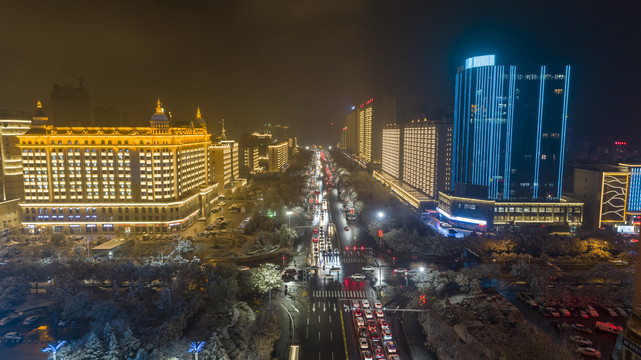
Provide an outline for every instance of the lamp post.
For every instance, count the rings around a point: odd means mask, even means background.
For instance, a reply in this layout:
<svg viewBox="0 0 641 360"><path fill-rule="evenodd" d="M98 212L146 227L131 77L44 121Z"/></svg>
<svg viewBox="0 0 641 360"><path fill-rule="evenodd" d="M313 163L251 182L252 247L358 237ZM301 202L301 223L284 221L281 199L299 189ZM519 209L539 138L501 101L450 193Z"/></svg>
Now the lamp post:
<svg viewBox="0 0 641 360"><path fill-rule="evenodd" d="M378 218L381 223L381 229L380 229L378 234L379 236L379 248L383 247L382 246L382 240L383 234L382 225L382 221L385 215L383 211L379 211L377 214Z"/></svg>
<svg viewBox="0 0 641 360"><path fill-rule="evenodd" d="M292 211L287 211L286 213L288 216L288 228L292 229L291 228L291 215L294 214Z"/></svg>
<svg viewBox="0 0 641 360"><path fill-rule="evenodd" d="M55 345L50 343L48 343L46 348L41 349L42 352L51 352L53 356L53 360L56 360L57 355L57 351L67 342L64 340Z"/></svg>
<svg viewBox="0 0 641 360"><path fill-rule="evenodd" d="M191 342L190 347L187 351L189 352L187 353L192 353L192 351L195 355L195 360L198 360L198 353L203 350L204 344L205 346L205 341L201 341L203 342Z"/></svg>

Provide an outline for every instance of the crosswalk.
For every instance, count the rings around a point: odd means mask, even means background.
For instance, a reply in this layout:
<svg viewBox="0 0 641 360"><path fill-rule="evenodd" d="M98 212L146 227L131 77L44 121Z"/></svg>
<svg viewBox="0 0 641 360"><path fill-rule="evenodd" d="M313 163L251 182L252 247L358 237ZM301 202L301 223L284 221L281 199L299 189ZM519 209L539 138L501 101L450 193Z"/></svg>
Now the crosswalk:
<svg viewBox="0 0 641 360"><path fill-rule="evenodd" d="M343 263L359 263L363 264L367 263L367 259L363 258L354 258L349 257L345 258L342 258L341 261Z"/></svg>
<svg viewBox="0 0 641 360"><path fill-rule="evenodd" d="M367 298L367 291L360 291L338 290L316 290L312 292L312 297L321 298Z"/></svg>
<svg viewBox="0 0 641 360"><path fill-rule="evenodd" d="M405 291L401 293L401 296L413 300L418 299L419 297L422 293L418 290L414 289L416 290Z"/></svg>

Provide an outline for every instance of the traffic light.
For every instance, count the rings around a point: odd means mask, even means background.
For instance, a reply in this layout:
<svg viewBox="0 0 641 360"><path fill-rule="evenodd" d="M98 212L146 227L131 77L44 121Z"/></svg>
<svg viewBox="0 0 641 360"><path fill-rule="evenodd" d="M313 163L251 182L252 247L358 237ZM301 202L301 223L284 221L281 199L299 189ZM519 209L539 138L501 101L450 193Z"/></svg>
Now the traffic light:
<svg viewBox="0 0 641 360"><path fill-rule="evenodd" d="M354 252L356 250L356 246L354 246L353 248Z"/></svg>
<svg viewBox="0 0 641 360"><path fill-rule="evenodd" d="M364 251L364 246L361 246L361 251Z"/></svg>
<svg viewBox="0 0 641 360"><path fill-rule="evenodd" d="M347 252L349 249L349 247L348 246L345 247L346 249Z"/></svg>
<svg viewBox="0 0 641 360"><path fill-rule="evenodd" d="M383 236L383 230L379 230L378 232L378 236L382 238Z"/></svg>
<svg viewBox="0 0 641 360"><path fill-rule="evenodd" d="M423 294L421 295L420 295L419 299L421 303L421 304L425 304L426 302L426 296L427 295Z"/></svg>

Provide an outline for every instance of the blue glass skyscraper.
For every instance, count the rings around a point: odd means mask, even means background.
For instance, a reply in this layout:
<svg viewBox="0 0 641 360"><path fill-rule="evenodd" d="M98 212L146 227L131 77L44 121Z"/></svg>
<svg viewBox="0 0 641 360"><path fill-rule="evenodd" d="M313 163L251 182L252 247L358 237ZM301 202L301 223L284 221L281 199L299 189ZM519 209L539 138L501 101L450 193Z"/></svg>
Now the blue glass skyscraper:
<svg viewBox="0 0 641 360"><path fill-rule="evenodd" d="M456 75L455 94L452 176L452 190L465 197L466 190L474 189L475 197L497 200L536 200L561 198L571 65L559 67L542 66L533 68L512 66L496 65L494 54L467 59Z"/></svg>

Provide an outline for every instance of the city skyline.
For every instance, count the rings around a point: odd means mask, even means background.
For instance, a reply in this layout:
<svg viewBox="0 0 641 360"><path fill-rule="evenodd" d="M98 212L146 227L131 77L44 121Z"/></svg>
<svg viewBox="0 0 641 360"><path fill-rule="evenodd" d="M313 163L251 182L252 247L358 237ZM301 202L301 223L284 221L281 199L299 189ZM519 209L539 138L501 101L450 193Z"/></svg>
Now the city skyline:
<svg viewBox="0 0 641 360"><path fill-rule="evenodd" d="M3 108L28 109L39 98L48 109L53 84L77 86L81 80L91 95L92 106L111 107L127 115L128 122L143 123L147 119L145 104L160 97L177 117L191 116L194 106L199 106L213 129L224 116L229 133L238 136L243 126L258 127L267 122L287 124L304 142L333 142L341 129L336 126L358 99L386 95L395 96L410 119L417 104L424 103L430 112L453 105L454 76L461 59L494 52L505 63L572 64L575 84L568 132L594 145L623 140L636 147L635 138L612 127L594 130L604 119L621 127L632 126L635 119L634 100L640 94L635 84L639 71L632 61L640 51L632 46L640 32L634 20L639 12L622 4L602 8L570 2L548 6L494 2L489 4L467 3L462 14L455 5L414 2L402 6L384 2L325 3L304 5L287 2L278 7L255 2L240 4L193 4L187 8L169 4L115 2L88 10L76 2L8 4L5 13L13 15L2 23L6 52L0 60L0 75L8 85L0 94ZM27 19L29 24L17 37L9 30ZM120 25L106 32L105 28L113 19ZM131 92L113 91L124 87Z"/></svg>

